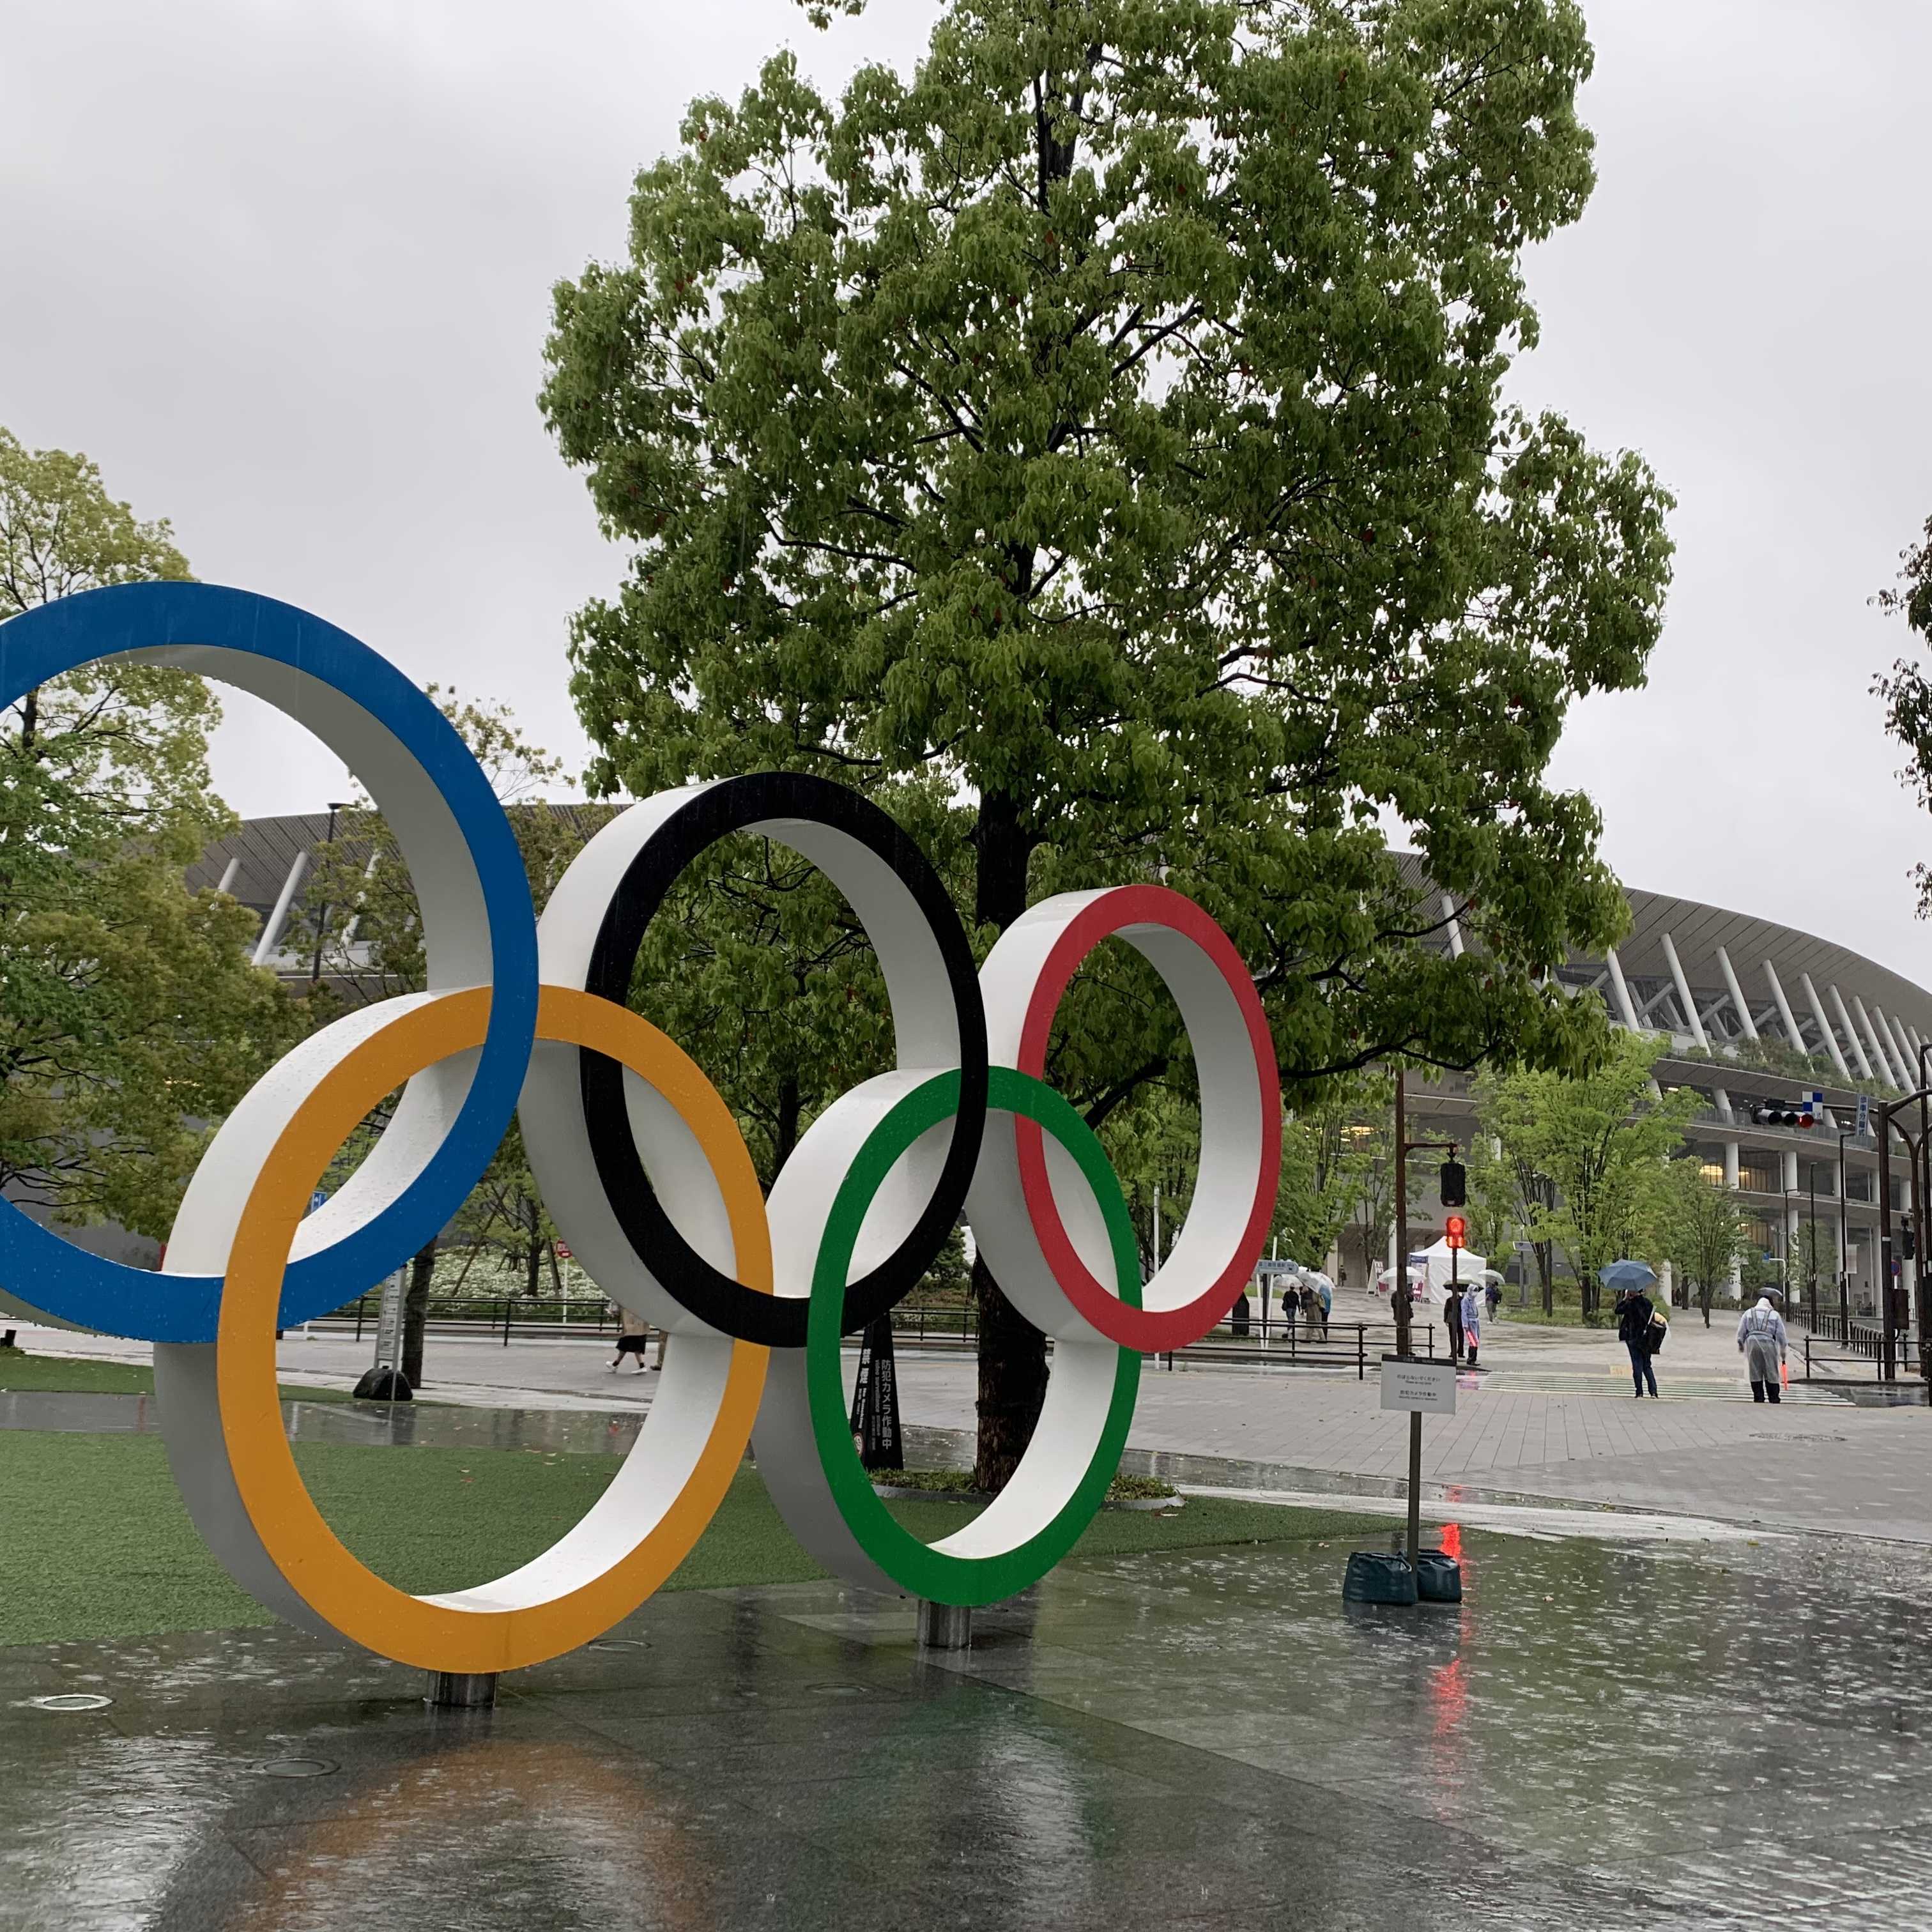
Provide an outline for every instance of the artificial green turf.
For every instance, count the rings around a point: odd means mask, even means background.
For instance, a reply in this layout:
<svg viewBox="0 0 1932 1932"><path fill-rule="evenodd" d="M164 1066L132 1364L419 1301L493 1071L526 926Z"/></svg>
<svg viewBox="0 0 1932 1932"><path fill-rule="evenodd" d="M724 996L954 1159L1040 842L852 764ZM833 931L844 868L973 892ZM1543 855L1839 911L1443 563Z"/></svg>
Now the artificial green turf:
<svg viewBox="0 0 1932 1932"><path fill-rule="evenodd" d="M0 1646L264 1624L272 1619L227 1579L194 1532L154 1436L0 1431ZM447 1591L481 1582L536 1556L584 1514L620 1466L609 1454L297 1444L295 1456L317 1504L349 1547L386 1579L412 1592ZM1346 1536L1387 1528L1383 1520L1197 1496L1174 1514L1103 1510L1076 1546L1076 1555L1115 1556L1148 1550ZM741 1468L711 1526L667 1587L677 1590L804 1580L825 1574L790 1536L754 1468ZM913 1533L929 1540L960 1526L976 1505L907 1500L888 1505Z"/></svg>
<svg viewBox="0 0 1932 1932"><path fill-rule="evenodd" d="M0 1393L32 1392L153 1394L154 1378L152 1366L104 1360L41 1356L20 1352L0 1352ZM351 1399L346 1390L308 1387L284 1383L280 1390L284 1400L341 1403Z"/></svg>

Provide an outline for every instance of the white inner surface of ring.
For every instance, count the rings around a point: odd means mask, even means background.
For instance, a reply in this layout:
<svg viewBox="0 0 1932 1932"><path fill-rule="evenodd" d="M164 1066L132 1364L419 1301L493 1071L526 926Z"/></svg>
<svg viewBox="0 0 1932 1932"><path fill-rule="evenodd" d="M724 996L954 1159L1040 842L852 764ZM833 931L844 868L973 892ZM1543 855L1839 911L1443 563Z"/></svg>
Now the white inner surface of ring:
<svg viewBox="0 0 1932 1932"><path fill-rule="evenodd" d="M1194 940L1165 926L1148 923L1124 927L1114 934L1134 945L1160 972L1178 1006L1195 1054L1201 1099L1201 1145L1195 1190L1178 1237L1143 1294L1143 1307L1155 1312L1184 1307L1204 1292L1228 1266L1252 1214L1262 1153L1261 1076L1241 1006L1218 964ZM1062 1339L1096 1340L1099 1334L1073 1307L1048 1266L1023 1191L1012 1132L989 1130L974 1187L976 1238L1004 1294L1037 1328ZM1060 895L1034 905L1002 934L980 972L992 1055L996 1064L1016 1065L1027 1015L1053 948L1077 917L1111 894L1107 888ZM1067 1238L1093 1277L1113 1292L1114 1268L1103 1225L1073 1157L1051 1134L1042 1134L1048 1179Z"/></svg>
<svg viewBox="0 0 1932 1932"><path fill-rule="evenodd" d="M885 977L899 1068L922 1076L959 1065L959 1030L944 951L910 891L886 862L848 833L810 822L776 818L742 828L784 844L818 868L849 903L870 939ZM610 1208L590 1148L574 1049L538 1049L520 1105L526 1150L550 1214L576 1256L612 1298L674 1334L712 1333L640 1263ZM584 987L606 912L632 861L670 818L710 787L704 784L661 794L628 809L604 827L578 856L553 894L538 926L540 971L544 982ZM666 1214L692 1246L722 1270L722 1201L700 1149L673 1110L643 1082L627 1072L623 1080L627 1113L640 1157ZM868 1219L860 1266L874 1265L914 1223L928 1200L950 1136L950 1124L927 1138L881 1190L878 1222ZM785 1263L774 1238L778 1292L794 1295L809 1292ZM794 1150L786 1168L800 1158L824 1116ZM702 1066L702 1042L689 1043Z"/></svg>
<svg viewBox="0 0 1932 1932"><path fill-rule="evenodd" d="M1045 1402L1028 1448L1005 1489L976 1519L933 1546L947 1555L976 1558L1010 1552L1046 1528L1065 1507L1088 1471L1107 1424L1120 1351L1076 1318L1054 1344ZM773 1351L753 1446L765 1484L795 1538L833 1574L861 1586L898 1594L902 1587L867 1555L850 1531L832 1495L812 1419L804 1350ZM813 1124L773 1188L769 1205L776 1262L788 1292L810 1282L832 1205L861 1146L896 1104L927 1076L903 1071L868 1080L842 1097ZM944 1154L941 1123L898 1160L868 1210L847 1280L860 1272L898 1214L881 1199L896 1187L916 1192L919 1177ZM989 1256L1009 1214L1005 1196L994 1181L998 1166L987 1151L1011 1140L1009 1117L992 1113L966 1212L976 1240ZM1069 1196L1077 1202L1075 1225L1097 1227L1110 1280L1114 1266L1099 1205L1076 1167Z"/></svg>
<svg viewBox="0 0 1932 1932"><path fill-rule="evenodd" d="M336 753L365 788L400 848L421 910L428 993L489 984L492 964L487 906L467 844L447 801L414 756L371 713L322 681L273 659L196 646L128 653L226 682L266 700L311 730ZM324 1072L383 1022L392 1002L355 1010L304 1041L252 1088L224 1124L191 1180L168 1243L166 1272L221 1274L226 1268L229 1239L269 1148ZM385 1132L351 1178L302 1223L291 1258L309 1256L367 1222L404 1192L434 1155L467 1095L478 1057L472 1052L422 1072L410 1082Z"/></svg>

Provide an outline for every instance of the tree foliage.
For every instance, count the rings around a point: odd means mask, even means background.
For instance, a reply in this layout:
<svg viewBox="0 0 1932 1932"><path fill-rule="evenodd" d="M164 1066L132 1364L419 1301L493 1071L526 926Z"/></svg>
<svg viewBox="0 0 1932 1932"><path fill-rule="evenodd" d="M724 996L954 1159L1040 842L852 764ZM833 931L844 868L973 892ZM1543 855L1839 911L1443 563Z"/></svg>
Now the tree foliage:
<svg viewBox="0 0 1932 1932"><path fill-rule="evenodd" d="M1571 0L955 0L910 75L868 66L832 101L778 53L739 100L694 102L678 152L637 177L626 257L559 287L543 405L566 460L584 469L603 526L634 554L622 590L578 618L573 687L606 790L775 766L827 773L878 794L939 856L984 945L1042 894L1160 874L1208 907L1256 969L1285 1072L1306 1082L1385 1060L1583 1066L1603 1043L1601 1012L1550 989L1544 969L1615 937L1624 915L1588 800L1548 784L1547 760L1573 698L1641 682L1669 572L1664 496L1637 458L1597 454L1565 422L1510 407L1501 389L1512 355L1535 338L1520 254L1580 212L1592 173L1574 99L1591 56ZM1053 1071L1074 1099L1105 1114L1180 1055L1176 1016L1108 946L1069 998ZM1031 1418L982 1376L982 1478L1002 1477ZM1459 958L1416 944L1444 924L1444 892L1474 944ZM1385 819L1412 827L1429 886L1388 850Z"/></svg>
<svg viewBox="0 0 1932 1932"><path fill-rule="evenodd" d="M1667 1165L1700 1102L1694 1090L1686 1088L1664 1095L1654 1092L1650 1074L1658 1045L1652 1035L1621 1034L1600 1066L1583 1077L1526 1068L1486 1078L1478 1084L1478 1105L1482 1129L1501 1141L1505 1158L1545 1184L1548 1198L1523 1201L1532 1238L1548 1240L1562 1251L1576 1276L1586 1318L1598 1305L1598 1272L1606 1262L1627 1257L1660 1261L1668 1245Z"/></svg>
<svg viewBox="0 0 1932 1932"><path fill-rule="evenodd" d="M1924 664L1902 657L1874 680L1872 690L1885 701L1887 730L1906 750L1908 761L1900 775L1922 808L1932 808L1932 680ZM1921 639L1932 644L1932 518L1928 518L1919 542L1902 551L1898 581L1879 592L1874 601L1886 613L1900 616ZM1914 868L1920 918L1932 917L1932 867L1922 862Z"/></svg>
<svg viewBox="0 0 1932 1932"><path fill-rule="evenodd" d="M184 872L234 822L212 788L206 751L220 709L199 677L144 663L120 662L86 668L32 689L0 715L0 1186L71 1225L112 1219L134 1232L163 1238L212 1128L300 1031L301 1015L269 975L250 965L254 916L224 894L185 890ZM96 466L82 455L28 449L0 428L0 621L52 599L107 584L189 574L165 522L143 522L108 494Z"/></svg>
<svg viewBox="0 0 1932 1932"><path fill-rule="evenodd" d="M1391 1133L1392 1082L1384 1076L1366 1073L1337 1078L1316 1091L1283 1124L1282 1170L1274 1231L1284 1255L1312 1268L1321 1268L1374 1181L1376 1162L1386 1158Z"/></svg>
<svg viewBox="0 0 1932 1932"><path fill-rule="evenodd" d="M1747 1218L1734 1191L1705 1177L1701 1161L1694 1157L1673 1160L1668 1168L1663 1208L1670 1255L1709 1327L1712 1303L1744 1258L1750 1246Z"/></svg>
<svg viewBox="0 0 1932 1932"><path fill-rule="evenodd" d="M1467 1198L1466 1210L1470 1246L1500 1270L1528 1224L1515 1169L1496 1136L1478 1133L1467 1153Z"/></svg>

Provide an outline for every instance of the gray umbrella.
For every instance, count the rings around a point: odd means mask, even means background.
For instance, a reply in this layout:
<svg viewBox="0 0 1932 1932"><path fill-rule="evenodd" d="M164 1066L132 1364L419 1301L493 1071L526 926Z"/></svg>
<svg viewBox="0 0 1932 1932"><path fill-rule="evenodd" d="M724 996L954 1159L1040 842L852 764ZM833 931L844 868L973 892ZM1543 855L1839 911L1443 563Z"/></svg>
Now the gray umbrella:
<svg viewBox="0 0 1932 1932"><path fill-rule="evenodd" d="M1658 1279L1654 1270L1647 1264L1639 1260L1622 1259L1606 1264L1599 1270L1599 1281L1605 1288L1615 1292L1643 1289L1654 1284Z"/></svg>

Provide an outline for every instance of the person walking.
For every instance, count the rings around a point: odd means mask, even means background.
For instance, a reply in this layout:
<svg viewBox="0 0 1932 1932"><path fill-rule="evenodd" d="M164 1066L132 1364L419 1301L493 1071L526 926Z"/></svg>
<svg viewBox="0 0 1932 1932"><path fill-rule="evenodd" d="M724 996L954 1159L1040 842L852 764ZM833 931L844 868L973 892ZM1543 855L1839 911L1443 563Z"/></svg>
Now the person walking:
<svg viewBox="0 0 1932 1932"><path fill-rule="evenodd" d="M1473 1282L1462 1292L1461 1309L1462 1328L1466 1346L1468 1366L1474 1370L1477 1366L1480 1336L1481 1302L1479 1286Z"/></svg>
<svg viewBox="0 0 1932 1932"><path fill-rule="evenodd" d="M1642 1400L1648 1382L1649 1394L1654 1398L1659 1396L1648 1337L1654 1310L1648 1297L1640 1290L1634 1289L1620 1292L1616 1305L1618 1336L1625 1344L1631 1365L1636 1399Z"/></svg>
<svg viewBox="0 0 1932 1932"><path fill-rule="evenodd" d="M1462 1299L1455 1285L1447 1287L1444 1306L1444 1318L1451 1361L1460 1363L1464 1354L1464 1337L1462 1318Z"/></svg>
<svg viewBox="0 0 1932 1932"><path fill-rule="evenodd" d="M650 1334L649 1324L637 1312L620 1306L618 1310L618 1328L617 1354L609 1365L613 1372L619 1369L626 1355L634 1354L637 1359L637 1372L646 1372L650 1366L646 1359Z"/></svg>
<svg viewBox="0 0 1932 1932"><path fill-rule="evenodd" d="M1785 1324L1768 1297L1761 1296L1756 1304L1742 1314L1736 1333L1738 1351L1744 1355L1754 1402L1780 1402L1781 1366L1786 1358L1787 1340Z"/></svg>

